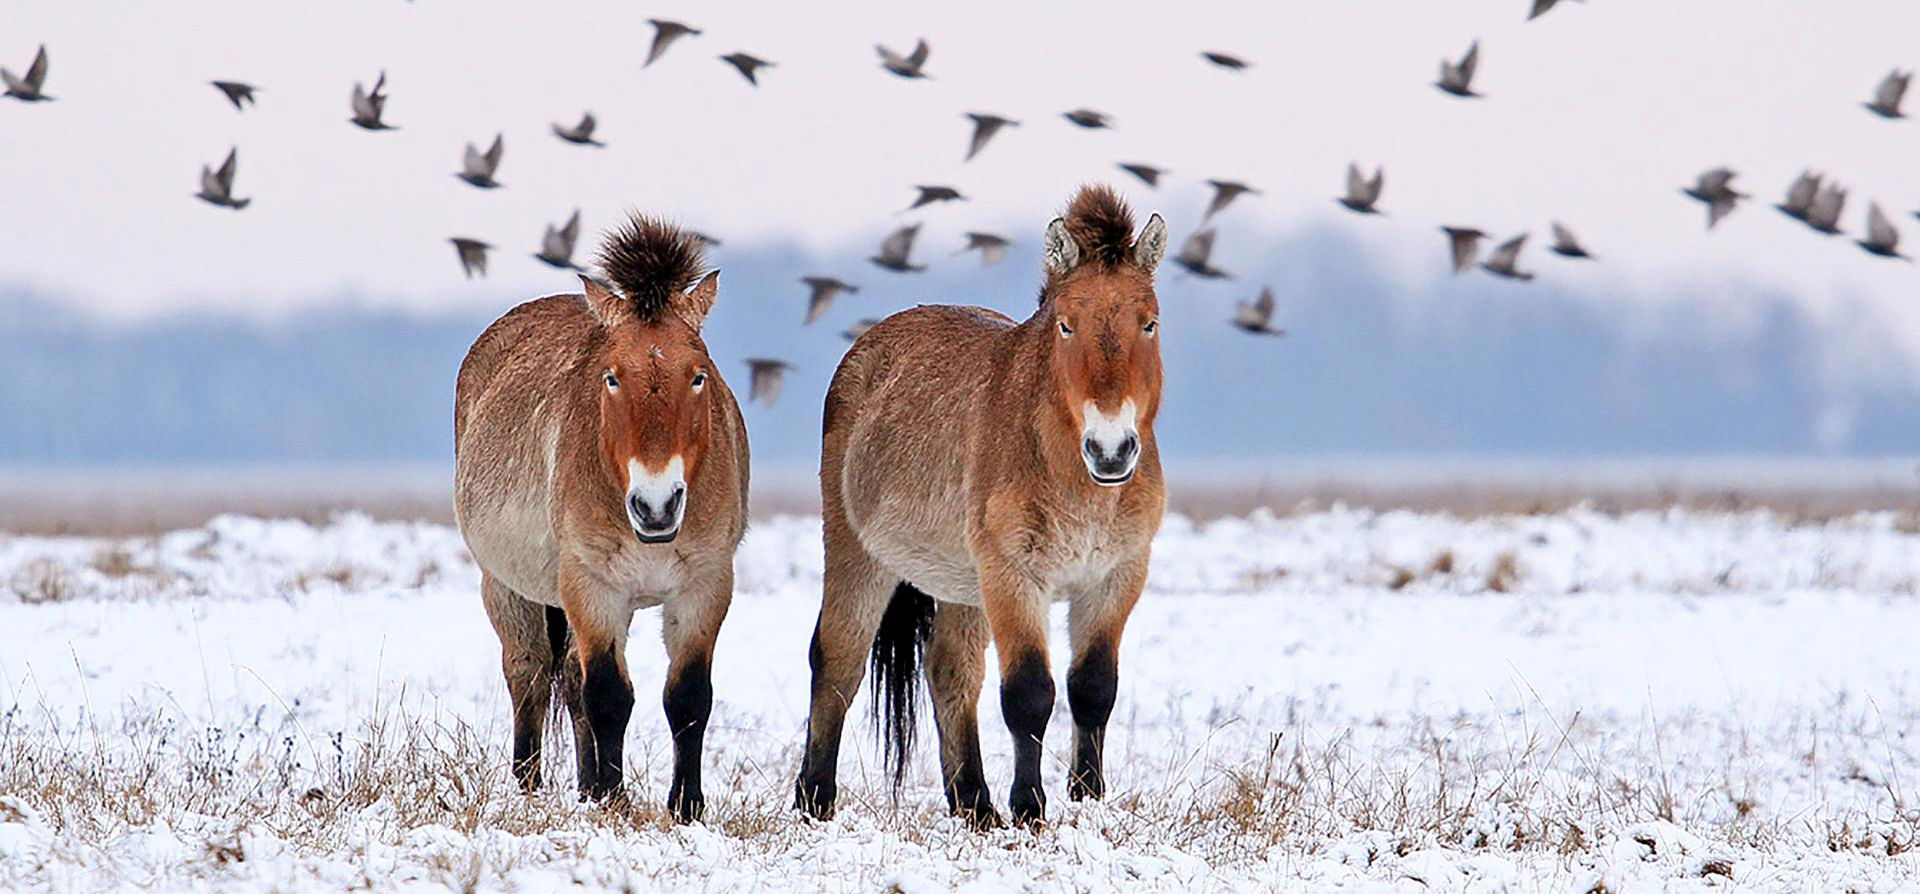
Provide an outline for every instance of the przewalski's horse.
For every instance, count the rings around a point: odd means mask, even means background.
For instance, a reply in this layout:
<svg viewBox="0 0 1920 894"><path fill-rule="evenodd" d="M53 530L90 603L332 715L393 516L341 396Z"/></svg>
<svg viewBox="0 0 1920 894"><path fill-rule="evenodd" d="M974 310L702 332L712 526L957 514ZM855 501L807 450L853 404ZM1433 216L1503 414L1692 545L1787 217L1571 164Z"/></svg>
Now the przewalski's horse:
<svg viewBox="0 0 1920 894"><path fill-rule="evenodd" d="M1103 796L1102 749L1117 685L1117 646L1146 580L1151 539L1160 525L1166 498L1153 429L1161 382L1154 273L1168 237L1158 214L1134 237L1131 212L1112 189L1091 185L1046 229L1046 278L1037 311L1023 323L976 307L922 306L885 319L857 340L836 370L825 404L821 474L826 556L824 596L811 650L811 711L796 798L815 817L832 815L843 723L870 652L876 683L875 707L897 787L914 737L914 691L922 650L936 718L945 791L950 808L984 827L1000 823L983 778L977 714L987 643L995 645L1001 669L1001 709L1016 746L1010 812L1023 824L1044 819L1040 748L1056 694L1048 657L1048 603L1068 599L1073 655L1066 683L1076 737L1068 790L1074 800Z"/></svg>
<svg viewBox="0 0 1920 894"><path fill-rule="evenodd" d="M503 646L503 667L513 708L513 772L528 790L539 786L542 728L554 689L563 697L574 725L580 793L600 800L622 795L623 740L635 699L623 652L636 609L661 605L668 663L663 702L676 753L668 806L681 821L698 818L703 808L700 757L712 700L710 669L714 642L732 598L734 556L747 518L748 446L737 402L709 356L699 331L717 293L717 271L708 273L696 237L654 219L636 216L607 240L598 257L612 288L583 276L584 293L544 297L519 306L491 325L469 350L457 379L456 406L456 518L482 574L482 599Z"/></svg>

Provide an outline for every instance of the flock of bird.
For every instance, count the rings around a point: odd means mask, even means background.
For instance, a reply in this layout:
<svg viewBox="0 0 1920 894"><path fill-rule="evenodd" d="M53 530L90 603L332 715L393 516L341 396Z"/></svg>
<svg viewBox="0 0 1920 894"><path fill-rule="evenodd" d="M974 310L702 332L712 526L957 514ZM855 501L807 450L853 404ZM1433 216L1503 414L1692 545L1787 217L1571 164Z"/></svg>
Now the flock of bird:
<svg viewBox="0 0 1920 894"><path fill-rule="evenodd" d="M1480 262L1481 246L1490 234L1471 226L1443 225L1455 275L1478 268L1503 278L1529 282L1536 275L1520 267L1528 232L1504 239ZM1848 191L1822 174L1806 170L1791 184L1777 209L1822 234L1838 234ZM1212 221L1242 196L1262 193L1242 181L1206 180L1213 192L1198 229L1186 239L1172 260L1191 275L1209 279L1232 278L1211 261L1216 233ZM1707 227L1714 227L1750 196L1733 188L1734 170L1722 166L1705 172L1681 192L1707 206ZM239 212L252 200L235 194L238 148L232 149L218 168L202 166L198 199ZM1386 177L1381 167L1369 174L1350 163L1338 204L1355 214L1378 215ZM397 129L384 118L388 93L384 71L368 90L356 81L350 94L350 124L371 132ZM534 258L557 269L582 270L573 260L581 223L577 208L563 225L548 224ZM890 232L869 261L895 274L925 271L928 265L912 261L920 223L909 223ZM477 189L494 189L504 153L504 135L496 135L485 151L468 142L456 177ZM29 103L47 101L48 55L43 44L23 76L0 66L4 96ZM1458 60L1441 59L1436 89L1459 99L1483 99L1472 87L1481 52L1477 39ZM859 293L860 287L835 276L815 273L799 280L809 291L803 326L819 321L839 295ZM1285 335L1273 322L1277 304L1271 288L1263 288L1257 298L1239 303L1230 325L1254 335ZM1898 249L1900 234L1878 203L1870 203L1860 247L1874 255L1905 259ZM931 48L923 38L904 55L884 45L875 46L884 72L908 80L927 79ZM1899 120L1911 73L1895 69L1880 82L1865 109L1882 118ZM751 399L773 405L789 363L773 358L750 358ZM973 125L964 158L971 162L1002 132L1022 123L999 114L967 112ZM704 31L676 20L648 19L655 32L642 68L655 64L678 42ZM460 235L451 239L464 275L485 277L492 243ZM959 253L978 252L982 265L993 266L1003 260L1012 241L994 232L968 232ZM596 148L607 145L594 138L598 120L588 111L574 125L551 124L553 136L570 144ZM755 88L774 63L741 50L717 57ZM1553 253L1566 259L1594 259L1568 227L1557 221L1550 223ZM966 198L950 185L915 185L917 195L906 211ZM217 79L211 83L239 112L256 103L256 85ZM1081 107L1061 114L1073 126L1095 130L1115 127L1114 117L1101 111ZM1152 164L1126 160L1117 168L1156 190L1169 170ZM1209 49L1199 54L1205 62L1229 72L1244 72L1253 63L1229 53ZM1529 21L1550 11L1560 0L1530 0ZM842 334L852 341L878 321L862 318ZM713 246L719 241L695 234Z"/></svg>

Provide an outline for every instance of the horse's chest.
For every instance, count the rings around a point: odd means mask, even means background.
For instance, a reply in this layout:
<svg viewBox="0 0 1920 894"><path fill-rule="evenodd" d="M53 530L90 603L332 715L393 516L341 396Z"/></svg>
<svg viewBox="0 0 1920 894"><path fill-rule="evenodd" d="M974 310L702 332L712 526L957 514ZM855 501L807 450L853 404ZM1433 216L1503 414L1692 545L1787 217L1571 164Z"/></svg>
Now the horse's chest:
<svg viewBox="0 0 1920 894"><path fill-rule="evenodd" d="M604 559L603 576L614 596L626 598L635 608L647 608L659 605L680 590L684 583L685 564L672 551L652 549L637 544L620 549Z"/></svg>

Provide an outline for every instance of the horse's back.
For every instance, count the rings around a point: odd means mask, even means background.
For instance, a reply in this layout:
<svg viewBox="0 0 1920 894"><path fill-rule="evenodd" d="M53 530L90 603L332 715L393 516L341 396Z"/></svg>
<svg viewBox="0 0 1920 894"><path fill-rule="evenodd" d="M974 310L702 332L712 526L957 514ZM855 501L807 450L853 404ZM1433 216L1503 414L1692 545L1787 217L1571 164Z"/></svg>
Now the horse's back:
<svg viewBox="0 0 1920 894"><path fill-rule="evenodd" d="M823 417L822 488L824 510L840 517L875 558L928 594L947 601L977 602L977 587L966 547L968 426L987 387L989 373L1004 352L1001 337L1016 323L998 312L978 307L927 305L889 316L860 337L843 359L830 385Z"/></svg>

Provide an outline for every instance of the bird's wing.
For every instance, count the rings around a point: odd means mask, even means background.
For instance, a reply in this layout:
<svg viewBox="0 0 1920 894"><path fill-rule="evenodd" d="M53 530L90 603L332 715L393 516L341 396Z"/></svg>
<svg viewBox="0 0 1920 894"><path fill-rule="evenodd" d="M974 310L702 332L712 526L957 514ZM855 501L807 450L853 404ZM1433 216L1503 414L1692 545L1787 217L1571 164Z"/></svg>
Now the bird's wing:
<svg viewBox="0 0 1920 894"><path fill-rule="evenodd" d="M364 90L361 84L355 82L351 102L355 118L370 118L377 117L378 111L373 105L368 94Z"/></svg>
<svg viewBox="0 0 1920 894"><path fill-rule="evenodd" d="M464 173L478 175L486 173L486 160L474 144L468 143L465 147L463 158Z"/></svg>
<svg viewBox="0 0 1920 894"><path fill-rule="evenodd" d="M1377 168L1372 178L1365 183L1365 201L1370 205L1380 198L1384 183L1384 166Z"/></svg>
<svg viewBox="0 0 1920 894"><path fill-rule="evenodd" d="M1506 241L1497 246L1489 259L1488 264L1499 269L1511 271L1515 269L1518 256L1527 238L1527 234L1522 234Z"/></svg>
<svg viewBox="0 0 1920 894"><path fill-rule="evenodd" d="M919 39L914 50L905 60L908 65L915 69L921 68L928 59L930 52L929 44L923 39Z"/></svg>
<svg viewBox="0 0 1920 894"><path fill-rule="evenodd" d="M597 126L597 120L591 112L586 112L583 116L575 131L582 139L589 138Z"/></svg>
<svg viewBox="0 0 1920 894"><path fill-rule="evenodd" d="M1263 324L1272 318L1276 305L1276 299L1270 287L1263 287L1261 292L1254 304L1255 309L1259 314Z"/></svg>
<svg viewBox="0 0 1920 894"><path fill-rule="evenodd" d="M1786 207L1804 214L1811 208L1815 200L1820 184L1820 179L1810 171L1804 171L1790 187L1785 203Z"/></svg>
<svg viewBox="0 0 1920 894"><path fill-rule="evenodd" d="M1191 266L1205 266L1210 255L1215 233L1214 229L1205 229L1191 235L1183 244L1177 260Z"/></svg>
<svg viewBox="0 0 1920 894"><path fill-rule="evenodd" d="M224 190L230 190L237 170L237 146L230 149L229 154L215 175L218 179Z"/></svg>
<svg viewBox="0 0 1920 894"><path fill-rule="evenodd" d="M1712 169L1703 173L1699 176L1698 185L1699 190L1704 193L1715 193L1727 190L1731 179L1735 176L1734 172L1725 167Z"/></svg>
<svg viewBox="0 0 1920 894"><path fill-rule="evenodd" d="M1477 65L1479 44L1476 39L1461 60L1458 66L1461 81L1463 86L1473 78Z"/></svg>
<svg viewBox="0 0 1920 894"><path fill-rule="evenodd" d="M1564 248L1578 248L1579 244L1575 235L1562 224L1556 221L1550 224L1554 244Z"/></svg>
<svg viewBox="0 0 1920 894"><path fill-rule="evenodd" d="M497 134L495 139L490 146L484 157L486 173L490 175L496 171L503 155L503 135Z"/></svg>
<svg viewBox="0 0 1920 894"><path fill-rule="evenodd" d="M1904 92L1906 84L1899 71L1895 70L1889 73L1878 85L1875 92L1874 105L1890 109L1898 105Z"/></svg>
<svg viewBox="0 0 1920 894"><path fill-rule="evenodd" d="M559 231L565 242L567 253L571 253L573 247L576 243L580 225L580 212L577 208L572 214L566 224Z"/></svg>
<svg viewBox="0 0 1920 894"><path fill-rule="evenodd" d="M1867 242L1892 248L1898 242L1899 234L1877 203L1871 203L1869 210L1867 225Z"/></svg>
<svg viewBox="0 0 1920 894"><path fill-rule="evenodd" d="M48 59L45 46L41 44L33 62L26 73L25 78L26 83L37 90L43 86L46 77L48 65Z"/></svg>
<svg viewBox="0 0 1920 894"><path fill-rule="evenodd" d="M202 183L201 190L204 195L217 196L223 195L223 188L218 176L210 166L202 165L201 178Z"/></svg>
<svg viewBox="0 0 1920 894"><path fill-rule="evenodd" d="M1528 18L1529 21L1542 15L1551 9L1557 2L1557 0L1534 0Z"/></svg>
<svg viewBox="0 0 1920 894"><path fill-rule="evenodd" d="M1347 195L1356 200L1363 200L1367 187L1367 181L1356 163L1350 163L1347 174Z"/></svg>
<svg viewBox="0 0 1920 894"><path fill-rule="evenodd" d="M829 308L837 291L831 282L817 282L811 284L812 288L809 298L808 308L804 324L811 324L823 315Z"/></svg>
<svg viewBox="0 0 1920 894"><path fill-rule="evenodd" d="M904 262L910 254L912 244L919 228L918 223L897 229L883 241L880 251L881 256L885 258Z"/></svg>
<svg viewBox="0 0 1920 894"><path fill-rule="evenodd" d="M1447 230L1455 273L1461 272L1472 265L1477 255L1479 234L1462 230Z"/></svg>

